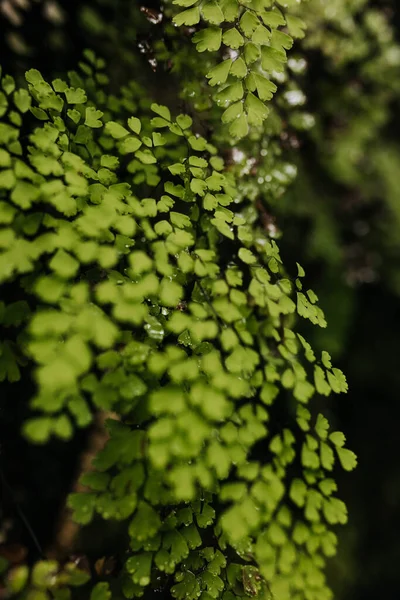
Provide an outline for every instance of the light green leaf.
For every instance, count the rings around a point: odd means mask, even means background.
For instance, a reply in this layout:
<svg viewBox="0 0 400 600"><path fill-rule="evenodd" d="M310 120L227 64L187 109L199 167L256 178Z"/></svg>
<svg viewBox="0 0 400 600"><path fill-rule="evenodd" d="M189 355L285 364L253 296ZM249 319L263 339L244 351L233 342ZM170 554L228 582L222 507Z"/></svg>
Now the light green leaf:
<svg viewBox="0 0 400 600"><path fill-rule="evenodd" d="M197 0L173 0L173 4L185 7L189 7L197 3L199 1Z"/></svg>
<svg viewBox="0 0 400 600"><path fill-rule="evenodd" d="M317 364L314 368L314 377L315 387L318 393L322 395L328 396L331 392L331 388L326 381L324 372Z"/></svg>
<svg viewBox="0 0 400 600"><path fill-rule="evenodd" d="M169 122L171 121L171 115L169 110L168 107L154 103L152 103L150 109L155 113L164 119Z"/></svg>
<svg viewBox="0 0 400 600"><path fill-rule="evenodd" d="M207 21L215 25L218 25L224 21L224 16L222 11L217 1L212 0L203 4L201 9L203 18Z"/></svg>
<svg viewBox="0 0 400 600"><path fill-rule="evenodd" d="M300 479L294 479L291 485L289 495L291 499L298 507L304 507L307 491L307 487L304 481Z"/></svg>
<svg viewBox="0 0 400 600"><path fill-rule="evenodd" d="M222 37L224 44L233 49L236 49L240 47L244 44L244 39L238 30L234 27L225 31Z"/></svg>
<svg viewBox="0 0 400 600"><path fill-rule="evenodd" d="M70 87L71 88L68 88L64 91L68 104L83 104L87 101L87 97L85 92L83 89Z"/></svg>
<svg viewBox="0 0 400 600"><path fill-rule="evenodd" d="M343 447L346 441L346 439L343 433L338 431L329 435L329 438L332 443L339 448Z"/></svg>
<svg viewBox="0 0 400 600"><path fill-rule="evenodd" d="M196 48L198 52L211 51L218 51L221 45L222 36L222 32L221 28L217 27L209 27L198 32L193 36L193 40L196 44Z"/></svg>
<svg viewBox="0 0 400 600"><path fill-rule="evenodd" d="M31 96L27 90L23 89L18 89L20 90L15 91L13 95L13 99L15 104L20 111L20 112L25 113L28 111L31 105Z"/></svg>
<svg viewBox="0 0 400 600"><path fill-rule="evenodd" d="M289 34L296 38L301 39L305 37L305 31L307 26L305 22L301 19L291 14L286 14L286 21Z"/></svg>
<svg viewBox="0 0 400 600"><path fill-rule="evenodd" d="M249 129L247 117L244 112L240 116L233 121L230 126L229 129L230 134L235 138L241 138L245 137L248 133Z"/></svg>
<svg viewBox="0 0 400 600"><path fill-rule="evenodd" d="M31 441L38 444L43 444L47 442L52 432L52 428L53 422L50 417L38 417L29 420L25 424L23 428L23 432L25 436Z"/></svg>
<svg viewBox="0 0 400 600"><path fill-rule="evenodd" d="M276 84L275 84L265 77L258 74L254 74L255 83L259 98L264 101L270 100L275 92L276 92L277 88Z"/></svg>
<svg viewBox="0 0 400 600"><path fill-rule="evenodd" d="M320 449L320 454L321 464L324 469L328 470L332 470L332 469L334 465L334 454L332 449L329 445L324 442L321 442Z"/></svg>
<svg viewBox="0 0 400 600"><path fill-rule="evenodd" d="M258 18L255 13L249 10L246 10L243 14L240 20L239 24L241 29L246 36L246 37L250 37L259 25L260 23Z"/></svg>
<svg viewBox="0 0 400 600"><path fill-rule="evenodd" d="M101 117L103 116L103 112L92 107L87 107L85 111L85 125L86 125L93 128L98 128L102 126Z"/></svg>
<svg viewBox="0 0 400 600"><path fill-rule="evenodd" d="M182 297L183 293L182 287L178 283L165 279L161 282L160 291L160 302L166 306L175 307L179 304Z"/></svg>
<svg viewBox="0 0 400 600"><path fill-rule="evenodd" d="M328 436L329 426L328 420L321 414L318 414L317 419L315 426L315 430L318 435L322 440L326 440Z"/></svg>
<svg viewBox="0 0 400 600"><path fill-rule="evenodd" d="M139 135L141 130L141 122L138 118L134 117L130 117L128 120L128 126L135 134Z"/></svg>
<svg viewBox="0 0 400 600"><path fill-rule="evenodd" d="M343 468L347 471L351 471L355 469L357 465L357 457L355 453L350 450L337 446L336 449L340 462Z"/></svg>
<svg viewBox="0 0 400 600"><path fill-rule="evenodd" d="M186 130L190 128L191 127L193 122L192 118L188 115L184 114L181 114L177 116L176 121L179 126L182 130Z"/></svg>
<svg viewBox="0 0 400 600"><path fill-rule="evenodd" d="M245 105L249 124L252 124L258 126L262 124L264 120L268 117L269 110L261 100L257 98L254 94L250 92L247 96L245 101Z"/></svg>
<svg viewBox="0 0 400 600"><path fill-rule="evenodd" d="M255 44L251 42L249 42L245 44L244 49L244 58L246 62L248 65L256 61L260 58L261 51L259 45Z"/></svg>
<svg viewBox="0 0 400 600"><path fill-rule="evenodd" d="M206 76L210 80L209 83L211 86L220 85L226 82L232 63L232 59L227 59L217 65L208 72Z"/></svg>
<svg viewBox="0 0 400 600"><path fill-rule="evenodd" d="M126 137L129 133L129 131L124 127L118 123L113 121L110 121L106 123L105 127L105 131L115 139L120 139Z"/></svg>
<svg viewBox="0 0 400 600"><path fill-rule="evenodd" d="M121 154L127 154L135 152L142 146L142 143L140 139L133 136L127 136L129 137L125 137L119 146L119 151L120 149Z"/></svg>
<svg viewBox="0 0 400 600"><path fill-rule="evenodd" d="M176 25L179 26L185 25L190 26L197 24L200 20L200 10L198 6L194 7L186 10L175 16L173 20Z"/></svg>
<svg viewBox="0 0 400 600"><path fill-rule="evenodd" d="M257 261L257 259L251 251L246 248L240 248L238 252L238 255L241 260L247 264L255 264Z"/></svg>
<svg viewBox="0 0 400 600"><path fill-rule="evenodd" d="M224 111L221 118L223 123L229 123L237 119L242 115L243 111L243 101L239 101L233 104Z"/></svg>
<svg viewBox="0 0 400 600"><path fill-rule="evenodd" d="M261 50L261 60L262 68L269 73L275 71L279 73L284 70L284 64L287 59L285 53L281 51L271 47L263 46Z"/></svg>
<svg viewBox="0 0 400 600"><path fill-rule="evenodd" d="M79 262L69 254L63 250L58 250L57 252L51 260L49 264L50 268L58 275L63 278L68 279L76 275L79 268Z"/></svg>
<svg viewBox="0 0 400 600"><path fill-rule="evenodd" d="M271 37L271 32L265 27L261 24L255 29L251 39L253 43L260 45L267 45Z"/></svg>
<svg viewBox="0 0 400 600"><path fill-rule="evenodd" d="M242 83L243 82L239 81L234 83L227 86L223 89L215 96L217 103L221 106L225 107L228 103L233 102L240 100L243 96L244 92Z"/></svg>
<svg viewBox="0 0 400 600"><path fill-rule="evenodd" d="M90 600L111 600L112 594L110 590L109 585L107 582L98 582L93 588L90 595Z"/></svg>
<svg viewBox="0 0 400 600"><path fill-rule="evenodd" d="M279 10L275 9L274 11L265 11L261 12L261 17L265 25L269 26L275 29L276 28L285 25L286 23L285 19L282 14Z"/></svg>
<svg viewBox="0 0 400 600"><path fill-rule="evenodd" d="M238 57L233 63L230 71L231 75L232 75L241 79L242 79L246 76L247 72L247 67L245 62L242 57Z"/></svg>
<svg viewBox="0 0 400 600"><path fill-rule="evenodd" d="M279 51L285 52L285 49L290 49L293 44L293 39L288 35L283 32L277 30L273 30L270 42L270 46L277 49Z"/></svg>

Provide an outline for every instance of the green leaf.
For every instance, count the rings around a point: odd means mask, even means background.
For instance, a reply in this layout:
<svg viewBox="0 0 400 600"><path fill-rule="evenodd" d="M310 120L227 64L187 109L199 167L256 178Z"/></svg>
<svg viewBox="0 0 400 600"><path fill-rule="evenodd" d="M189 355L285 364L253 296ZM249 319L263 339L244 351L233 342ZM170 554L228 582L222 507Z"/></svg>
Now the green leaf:
<svg viewBox="0 0 400 600"><path fill-rule="evenodd" d="M246 76L247 72L247 67L245 62L242 57L238 57L233 63L231 68L230 70L230 74L241 79L242 79Z"/></svg>
<svg viewBox="0 0 400 600"><path fill-rule="evenodd" d="M154 112L160 116L164 119L169 122L171 121L171 115L169 109L165 106L159 105L155 103L152 103L150 109Z"/></svg>
<svg viewBox="0 0 400 600"><path fill-rule="evenodd" d="M247 117L244 112L232 122L229 128L230 134L235 138L241 138L245 137L248 133L249 129Z"/></svg>
<svg viewBox="0 0 400 600"><path fill-rule="evenodd" d="M269 26L275 29L280 26L286 25L285 19L282 14L279 10L275 9L274 11L265 11L261 12L261 17L265 25Z"/></svg>
<svg viewBox="0 0 400 600"><path fill-rule="evenodd" d="M142 143L140 139L133 136L129 136L124 138L119 147L121 154L127 154L135 152L142 146Z"/></svg>
<svg viewBox="0 0 400 600"><path fill-rule="evenodd" d="M346 441L346 439L343 433L338 431L339 432L333 432L333 433L329 435L329 438L332 443L339 448L343 447Z"/></svg>
<svg viewBox="0 0 400 600"><path fill-rule="evenodd" d="M37 587L42 588L47 588L51 583L58 570L58 565L56 561L39 560L33 567L32 570L32 584Z"/></svg>
<svg viewBox="0 0 400 600"><path fill-rule="evenodd" d="M324 469L328 470L332 470L334 463L334 454L332 449L329 445L324 442L321 442L320 449L320 454L321 464Z"/></svg>
<svg viewBox="0 0 400 600"><path fill-rule="evenodd" d="M216 96L216 100L218 104L225 107L228 103L233 102L239 100L243 97L244 92L242 82L239 81L234 83L227 86L219 92Z"/></svg>
<svg viewBox="0 0 400 600"><path fill-rule="evenodd" d="M284 64L287 59L285 53L281 51L271 47L263 46L261 50L261 60L262 68L269 73L275 71L279 73L284 70Z"/></svg>
<svg viewBox="0 0 400 600"><path fill-rule="evenodd" d="M15 175L13 170L11 169L5 169L7 170L0 171L0 189L5 189L9 190L13 188L16 181Z"/></svg>
<svg viewBox="0 0 400 600"><path fill-rule="evenodd" d="M150 150L147 149L142 151L142 150L137 151L135 155L138 160L142 163L146 165L154 164L158 161L157 160L154 155Z"/></svg>
<svg viewBox="0 0 400 600"><path fill-rule="evenodd" d="M193 36L193 40L196 44L196 48L198 52L211 51L218 51L221 45L222 37L222 30L218 27L209 27L198 32Z"/></svg>
<svg viewBox="0 0 400 600"><path fill-rule="evenodd" d="M250 37L255 30L260 24L258 17L254 13L247 9L243 14L241 18L239 23L241 29L246 36L246 37Z"/></svg>
<svg viewBox="0 0 400 600"><path fill-rule="evenodd" d="M255 264L257 261L257 259L251 251L246 248L240 248L238 252L238 255L241 260L247 264Z"/></svg>
<svg viewBox="0 0 400 600"><path fill-rule="evenodd" d="M329 426L328 420L321 414L318 414L317 421L316 420L315 430L318 435L322 440L326 440L328 436Z"/></svg>
<svg viewBox="0 0 400 600"><path fill-rule="evenodd" d="M131 557L127 559L126 565L126 569L132 577L133 582L141 586L146 586L150 583L152 560L152 553L146 552Z"/></svg>
<svg viewBox="0 0 400 600"><path fill-rule="evenodd" d="M84 122L88 127L97 128L101 127L102 125L102 121L100 120L103 115L103 112L92 107L87 107L85 111L85 122Z"/></svg>
<svg viewBox="0 0 400 600"><path fill-rule="evenodd" d="M199 1L197 0L173 0L173 4L174 4L185 7L189 7L197 3Z"/></svg>
<svg viewBox="0 0 400 600"><path fill-rule="evenodd" d="M9 152L4 149L0 148L0 167L7 167L11 166L11 157L9 153Z"/></svg>
<svg viewBox="0 0 400 600"><path fill-rule="evenodd" d="M343 468L347 471L351 471L355 469L357 465L357 457L354 452L350 450L336 446L336 450L341 464Z"/></svg>
<svg viewBox="0 0 400 600"><path fill-rule="evenodd" d="M259 98L264 101L270 100L277 89L276 85L264 76L258 74L254 74L255 83Z"/></svg>
<svg viewBox="0 0 400 600"><path fill-rule="evenodd" d="M331 388L326 381L324 372L317 364L314 368L314 377L315 387L318 393L327 396L331 393Z"/></svg>
<svg viewBox="0 0 400 600"><path fill-rule="evenodd" d="M259 45L255 44L251 42L249 42L245 44L244 51L244 58L246 62L248 65L256 61L260 58L261 51Z"/></svg>
<svg viewBox="0 0 400 600"><path fill-rule="evenodd" d="M200 20L200 10L198 6L186 10L175 16L173 20L176 25L179 26L185 25L190 26L197 24Z"/></svg>
<svg viewBox="0 0 400 600"><path fill-rule="evenodd" d="M154 147L157 147L165 145L166 141L166 140L161 134L157 132L153 132L152 135L152 140Z"/></svg>
<svg viewBox="0 0 400 600"><path fill-rule="evenodd" d="M152 538L158 531L161 525L160 517L156 511L147 503L142 501L140 503L137 511L129 526L129 535L135 540L141 541Z"/></svg>
<svg viewBox="0 0 400 600"><path fill-rule="evenodd" d="M271 32L265 27L261 24L255 29L251 39L254 44L261 45L266 45L268 44L271 37Z"/></svg>
<svg viewBox="0 0 400 600"><path fill-rule="evenodd" d="M267 405L272 405L273 402L277 396L279 392L279 388L275 385L274 384L269 382L265 382L262 387L261 391L260 398L263 403Z"/></svg>
<svg viewBox="0 0 400 600"><path fill-rule="evenodd" d="M224 111L221 118L223 123L229 123L239 118L243 113L243 101L239 101L233 104Z"/></svg>
<svg viewBox="0 0 400 600"><path fill-rule="evenodd" d="M73 433L73 428L70 420L67 415L61 415L55 419L53 423L52 430L55 435L60 438L64 440L68 440L72 437Z"/></svg>
<svg viewBox="0 0 400 600"><path fill-rule="evenodd" d="M118 123L113 121L110 121L106 123L105 127L105 131L115 139L120 139L126 137L129 133L129 131L124 127Z"/></svg>
<svg viewBox="0 0 400 600"><path fill-rule="evenodd" d="M305 38L305 31L307 26L305 22L301 19L291 14L287 14L286 19L287 27L290 35L296 38L301 39Z"/></svg>
<svg viewBox="0 0 400 600"><path fill-rule="evenodd" d="M239 14L239 3L235 0L220 0L220 5L222 10L224 14L224 17L227 22L231 22L235 21Z"/></svg>
<svg viewBox="0 0 400 600"><path fill-rule="evenodd" d="M111 591L107 582L98 582L93 588L90 595L90 600L111 600L112 595Z"/></svg>
<svg viewBox="0 0 400 600"><path fill-rule="evenodd" d="M63 250L59 250L52 259L49 264L50 268L58 275L63 278L68 279L76 275L79 268L79 262L69 254Z"/></svg>
<svg viewBox="0 0 400 600"><path fill-rule="evenodd" d="M258 126L262 124L264 120L268 117L269 110L261 100L257 98L254 94L248 92L245 102L246 112L247 110L248 123Z"/></svg>
<svg viewBox="0 0 400 600"><path fill-rule="evenodd" d="M81 118L81 114L78 110L74 109L68 109L67 112L68 117L76 124L78 124Z"/></svg>
<svg viewBox="0 0 400 600"><path fill-rule="evenodd" d="M244 38L235 27L225 31L222 37L223 43L233 49L236 49L240 47L244 44Z"/></svg>
<svg viewBox="0 0 400 600"><path fill-rule="evenodd" d="M26 81L34 86L35 86L43 81L43 78L40 72L36 69L30 69L25 73L25 77Z"/></svg>
<svg viewBox="0 0 400 600"><path fill-rule="evenodd" d="M161 282L160 291L160 302L166 306L175 307L179 304L183 294L183 291L181 286L175 282L165 279Z"/></svg>
<svg viewBox="0 0 400 600"><path fill-rule="evenodd" d="M53 422L50 417L39 417L28 420L25 424L23 428L23 432L25 436L31 441L38 444L42 444L46 443L51 435Z"/></svg>
<svg viewBox="0 0 400 600"><path fill-rule="evenodd" d="M270 42L270 46L280 51L284 52L283 48L289 50L293 45L293 40L290 36L283 32L278 30L273 30Z"/></svg>
<svg viewBox="0 0 400 600"><path fill-rule="evenodd" d="M20 90L15 91L13 95L13 99L15 104L20 112L25 113L28 111L31 105L31 96L27 90L23 89L18 89Z"/></svg>
<svg viewBox="0 0 400 600"><path fill-rule="evenodd" d="M177 116L176 121L179 127L183 130L185 130L191 127L193 122L192 118L188 115L184 114L181 114Z"/></svg>
<svg viewBox="0 0 400 600"><path fill-rule="evenodd" d="M84 90L80 88L74 89L76 88L70 87L72 88L68 88L64 91L68 104L82 104L86 103L87 99L86 94Z"/></svg>
<svg viewBox="0 0 400 600"><path fill-rule="evenodd" d="M291 499L299 508L304 506L307 493L307 487L304 481L300 479L294 479L291 484L289 495Z"/></svg>
<svg viewBox="0 0 400 600"><path fill-rule="evenodd" d="M220 85L226 82L232 63L232 59L227 59L217 65L208 72L206 76L210 81L209 82L210 86Z"/></svg>
<svg viewBox="0 0 400 600"><path fill-rule="evenodd" d="M203 18L207 21L215 25L218 25L224 21L224 16L222 11L217 1L215 0L210 1L203 4L201 9Z"/></svg>
<svg viewBox="0 0 400 600"><path fill-rule="evenodd" d="M139 135L141 130L141 122L138 118L134 117L130 117L127 122L128 123L128 127L136 134Z"/></svg>

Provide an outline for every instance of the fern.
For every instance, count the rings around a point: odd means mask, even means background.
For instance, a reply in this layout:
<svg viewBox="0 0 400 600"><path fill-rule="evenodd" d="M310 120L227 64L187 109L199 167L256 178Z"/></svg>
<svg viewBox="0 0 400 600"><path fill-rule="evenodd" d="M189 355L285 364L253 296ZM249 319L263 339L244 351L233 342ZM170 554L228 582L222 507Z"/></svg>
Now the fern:
<svg viewBox="0 0 400 600"><path fill-rule="evenodd" d="M288 13L283 14L277 5L290 6L297 2L282 2L276 3L272 0L243 1L231 0L201 2L197 0L174 0L172 3L186 8L174 17L175 25L194 26L202 19L207 25L192 36L198 51L220 51L222 60L215 65L206 75L211 86L219 88L215 98L216 103L225 109L222 115L222 122L230 123L229 132L234 138L243 138L248 134L250 125L260 126L268 116L269 110L266 104L277 90L277 86L271 79L272 73L281 73L287 60L286 51L292 47L294 38L304 38L305 23L298 17ZM281 29L285 25L288 33Z"/></svg>
<svg viewBox="0 0 400 600"><path fill-rule="evenodd" d="M332 597L323 572L327 558L335 554L337 539L331 527L347 522L346 506L337 496L331 473L337 462L347 471L355 468L356 456L346 448L344 434L332 430L311 399L348 391L343 373L334 367L327 351L318 356L295 327L297 315L323 328L327 325L316 295L305 286L305 272L299 264L292 277L282 262L277 241L254 216L254 194L244 186L241 166L229 167L220 155L219 140L199 135L191 115L173 115L167 106L146 101L138 83L125 85L119 97L108 95L104 62L87 50L79 72L48 83L36 69L26 72L27 87L18 88L11 76L2 76L2 112L0 126L0 285L21 290L25 300L2 304L0 315L8 337L2 344L2 379L18 380L20 368L34 368L36 387L30 406L34 412L22 431L30 442L43 445L53 436L68 441L76 429L87 427L99 411L114 416L107 421L109 440L80 482L88 491L71 494L68 501L74 520L83 527L96 519L120 522L130 541L121 551L122 565L117 574L98 584L74 567L41 560L30 572L27 566L9 570L6 576L8 594L31 599L75 597L75 586L84 585L91 600L140 597L161 584L177 600L260 597L320 600ZM279 28L287 23L293 34L300 35L304 25L267 2L240 4L233 2L187 4L174 22L193 26L203 17L208 26L194 35L198 50L219 50L221 44L239 52L235 59L225 57L211 72L210 83L221 86L216 102L228 106L222 118L238 138L246 135L251 124L256 142L262 144L266 104L275 89L268 76L284 62L290 37ZM292 180L279 178L278 196ZM277 416L278 409L287 413L284 426ZM272 153L272 166L280 160Z"/></svg>

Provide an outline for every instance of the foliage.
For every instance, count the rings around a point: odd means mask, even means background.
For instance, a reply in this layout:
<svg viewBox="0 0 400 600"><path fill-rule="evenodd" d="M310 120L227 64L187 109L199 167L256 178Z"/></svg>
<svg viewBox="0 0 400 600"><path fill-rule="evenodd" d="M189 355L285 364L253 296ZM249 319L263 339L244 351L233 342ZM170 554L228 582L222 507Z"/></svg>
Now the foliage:
<svg viewBox="0 0 400 600"><path fill-rule="evenodd" d="M305 135L313 153L297 164L301 180L275 209L282 215L301 219L302 231L307 230L304 260L323 263L324 281L320 281L320 289L325 289L325 299L332 302L332 314L339 316L333 307L337 306L338 280L342 280L340 304L351 305L355 295L351 288L380 281L398 294L399 227L397 190L393 175L399 167L399 150L395 132L399 87L396 75L400 60L400 46L396 38L395 3L388 2L384 9L365 1L343 2L336 0L327 7L316 1L304 5L306 19L309 26L307 37L302 41L306 51L310 52L308 64L303 66L308 72L307 93L315 111L315 126ZM344 339L340 336L329 344L332 351L337 354L343 351ZM335 331L344 329L350 318L344 316L335 323ZM319 74L318 85L313 85L316 71L325 73L324 78ZM314 210L317 203L324 208L318 211Z"/></svg>
<svg viewBox="0 0 400 600"><path fill-rule="evenodd" d="M277 137L296 89L283 65L294 36L303 37L304 24L290 9L294 2L210 2L203 4L180 0L172 16L177 27L197 25L193 49L176 55L176 70L197 63L179 93L186 100L198 84L196 101L204 106L175 116L166 105L153 101L137 81L124 83L118 95L109 91L104 61L87 50L79 71L47 82L36 68L26 72L27 86L18 87L11 76L2 76L0 139L0 280L5 293L0 315L6 336L1 344L2 380L18 381L22 368L33 372L36 388L30 404L34 413L22 430L31 443L44 444L53 436L68 441L77 428L88 428L97 412L106 412L109 440L80 481L87 491L71 494L68 501L74 520L83 527L95 520L119 522L128 539L120 554L121 569L98 583L78 579L93 600L138 597L161 586L179 600L248 597L306 600L332 598L324 573L326 559L335 554L337 539L331 527L347 522L346 506L337 496L332 472L336 463L350 472L357 462L342 433L333 430L316 405L317 397L347 392L347 382L326 351L317 356L296 327L297 315L323 328L327 325L317 297L305 284L304 269L283 266L275 231L257 197L266 182L270 196L278 199L295 176L295 169L281 158ZM8 594L31 599L75 597L74 583L60 566L42 560L30 572L9 570L6 577ZM160 61L165 60L166 45L159 39L154 48ZM210 89L200 72L218 89L214 105L210 103ZM233 161L220 156L229 140ZM283 95L266 107L281 82ZM199 132L208 118L214 133ZM294 111L301 129L308 116ZM201 62L196 52L213 52ZM251 160L259 160L256 180ZM18 290L20 300L14 301L10 290ZM232 137L245 140L233 147ZM187 33L174 30L176 40Z"/></svg>

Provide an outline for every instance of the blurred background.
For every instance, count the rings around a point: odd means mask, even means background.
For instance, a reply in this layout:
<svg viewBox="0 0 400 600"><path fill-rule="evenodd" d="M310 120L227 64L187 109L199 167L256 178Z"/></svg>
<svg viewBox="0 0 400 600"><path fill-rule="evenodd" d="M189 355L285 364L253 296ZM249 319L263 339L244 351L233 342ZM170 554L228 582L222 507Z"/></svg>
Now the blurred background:
<svg viewBox="0 0 400 600"><path fill-rule="evenodd" d="M291 164L298 174L293 184L285 185L282 173L271 174L282 183L280 193L271 194L265 189L266 204L274 216L273 226L284 232L280 242L286 264L302 263L307 273L309 286L318 294L329 324L326 330L300 325L316 349L327 349L349 378L350 394L325 407L334 425L347 433L348 445L359 455L359 468L352 474L339 474L339 489L349 508L350 522L340 533L340 554L330 565L329 578L338 600L400 599L400 140L400 6L398 0L310 0L297 10L308 25L307 36L295 45L289 65L297 85L285 102L293 108L286 121L284 99L277 101L282 110L281 126L275 133L286 165ZM92 48L107 61L111 92L130 79L168 97L171 81L185 82L178 102L193 104L196 111L206 111L208 122L214 118L198 81L203 81L187 34L187 45L171 31L165 39L162 7L157 1L105 0L0 0L0 62L4 71L19 78L32 66L53 79L76 67L85 48ZM2 397L13 404L13 411L0 412L1 460L7 482L3 481L0 514L0 544L9 535L5 553L27 553L33 558L38 551L22 520L12 519L17 499L43 548L51 542L59 512L74 476L77 460L86 440L84 431L70 443L52 442L51 447L31 449L17 435L26 413L26 398L30 393L28 381L2 386Z"/></svg>

